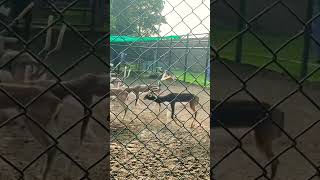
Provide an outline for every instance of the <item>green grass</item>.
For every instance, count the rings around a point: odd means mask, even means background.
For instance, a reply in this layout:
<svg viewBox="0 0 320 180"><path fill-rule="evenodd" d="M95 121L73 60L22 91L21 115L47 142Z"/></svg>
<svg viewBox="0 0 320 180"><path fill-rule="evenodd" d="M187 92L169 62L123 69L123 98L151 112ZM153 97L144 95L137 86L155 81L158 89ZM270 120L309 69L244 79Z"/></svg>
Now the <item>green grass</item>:
<svg viewBox="0 0 320 180"><path fill-rule="evenodd" d="M300 76L301 66L303 47L303 35L291 42L277 53L277 58L278 62L288 70L291 74L297 78L301 77ZM242 63L254 65L259 67L269 62L272 58L272 53L259 42L252 34L246 33L243 37L243 50ZM264 42L273 52L278 50L284 43L290 39L294 35L266 35L260 32L259 36ZM236 34L236 32L228 31L224 30L214 31L212 39L214 43L215 47L220 48L229 40ZM235 58L235 53L236 41L232 41L232 42L223 48L219 52L219 56L225 59L233 61ZM315 57L310 50L310 55L308 67L308 72L310 72L318 67ZM274 63L273 63L265 68L279 72L284 72L281 68ZM320 81L320 72L310 77L308 80L315 81Z"/></svg>
<svg viewBox="0 0 320 180"><path fill-rule="evenodd" d="M203 73L186 72L186 76L185 81L186 82L197 85L204 87L210 87L210 83L208 79L206 81L207 81L205 85L205 74ZM173 70L172 72L179 80L184 81L184 71L180 70Z"/></svg>

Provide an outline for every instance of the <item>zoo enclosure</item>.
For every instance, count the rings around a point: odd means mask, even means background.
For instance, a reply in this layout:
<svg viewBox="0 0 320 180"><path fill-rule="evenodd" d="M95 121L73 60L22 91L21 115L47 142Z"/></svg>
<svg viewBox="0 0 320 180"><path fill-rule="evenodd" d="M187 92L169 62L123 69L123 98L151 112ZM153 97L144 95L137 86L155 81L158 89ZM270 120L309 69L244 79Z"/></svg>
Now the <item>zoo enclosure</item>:
<svg viewBox="0 0 320 180"><path fill-rule="evenodd" d="M159 97L169 93L180 94L193 94L199 97L199 102L197 120L200 125L193 128L189 127L193 119L190 115L192 114L189 104L185 106L180 103L176 103L175 119L165 118L166 111L170 112L171 108L164 103L159 107L144 98L148 91L142 91L136 106L133 93L129 94L124 109L120 106L122 94L126 94L123 90L121 94L114 94L110 104L111 156L111 179L166 179L170 178L191 179L209 179L209 173L209 107L209 90L205 83L204 78L209 59L209 41L208 34L189 33L189 35L182 35L175 33L173 27L170 31L170 35L161 35L156 32L146 35L136 30L130 34L125 32L126 28L135 27L145 23L150 19L160 19L152 16L162 12L154 12L155 8L151 8L155 4L165 4L172 8L172 12L180 15L179 22L189 27L187 32L192 31L195 24L190 23L183 17L188 16L197 16L196 9L202 5L209 16L209 4L204 1L161 1L144 1L135 0L131 1L121 1L127 5L118 4L119 12L114 14L114 22L120 24L118 29L111 31L111 42L110 46L111 62L119 59L119 53L123 52L127 54L125 60L121 63L131 67L132 71L129 79L122 79L123 69L117 75L124 83L123 89L140 87L144 89L151 84L157 87L162 74L159 69L167 70L178 77L181 81L163 81L160 88ZM188 6L190 14L186 15L181 15L184 12L178 11L180 5ZM183 82L188 80L188 76L193 83L198 79L198 83L191 84ZM131 20L127 12L134 12L135 16ZM199 26L203 24L203 19L198 16ZM123 42L121 37L135 40ZM129 107L126 116L123 115L125 107ZM147 6L152 13L145 15L148 11ZM196 78L202 74L203 79ZM116 87L110 90L117 91ZM146 8L142 11L139 7ZM117 36L120 42L116 42ZM165 18L170 18L168 14ZM195 7L190 6L194 3ZM117 62L112 64L116 66ZM179 23L171 25L175 26Z"/></svg>
<svg viewBox="0 0 320 180"><path fill-rule="evenodd" d="M125 64L129 65L134 70L133 73L138 73L145 71L153 73L156 73L159 68L166 70L168 70L176 75L179 80L204 86L205 87L209 85L207 70L208 72L210 53L208 34L190 34L190 35L159 37L129 37L132 39L125 39L125 36L111 36L111 62L115 61L119 56L119 52L125 52L127 55Z"/></svg>

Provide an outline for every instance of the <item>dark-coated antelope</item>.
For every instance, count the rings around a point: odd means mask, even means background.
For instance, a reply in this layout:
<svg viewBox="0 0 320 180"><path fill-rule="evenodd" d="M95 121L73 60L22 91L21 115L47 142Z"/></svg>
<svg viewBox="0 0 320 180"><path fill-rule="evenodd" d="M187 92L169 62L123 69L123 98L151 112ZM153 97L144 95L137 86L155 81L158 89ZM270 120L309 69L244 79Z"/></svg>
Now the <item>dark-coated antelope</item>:
<svg viewBox="0 0 320 180"><path fill-rule="evenodd" d="M264 153L268 160L272 159L274 155L272 148L272 143L275 139L280 137L282 133L280 128L284 128L284 113L278 109L273 109L269 117L264 109L268 109L272 106L266 103L262 103L263 107L253 101L241 100L237 100L223 102L220 106L214 107L221 102L217 101L211 101L211 120L210 125L211 129L219 127L223 124L224 127L231 128L245 128L254 126L257 123L261 121L254 129L254 135L257 147L260 151ZM275 179L274 178L276 174L279 161L280 160L276 159L271 163L271 179ZM274 124L273 124L272 120L279 125L280 129Z"/></svg>
<svg viewBox="0 0 320 180"><path fill-rule="evenodd" d="M196 107L199 103L199 97L193 94L187 93L180 93L182 94L176 93L171 93L163 96L159 96L152 93L148 93L144 98L144 99L151 100L159 104L159 107L161 107L161 103L169 102L171 107L171 117L174 121L174 117L175 107L176 102L188 102L190 105L191 110L192 110L194 115L194 119L196 119L197 114ZM192 128L193 126L194 120L191 125Z"/></svg>

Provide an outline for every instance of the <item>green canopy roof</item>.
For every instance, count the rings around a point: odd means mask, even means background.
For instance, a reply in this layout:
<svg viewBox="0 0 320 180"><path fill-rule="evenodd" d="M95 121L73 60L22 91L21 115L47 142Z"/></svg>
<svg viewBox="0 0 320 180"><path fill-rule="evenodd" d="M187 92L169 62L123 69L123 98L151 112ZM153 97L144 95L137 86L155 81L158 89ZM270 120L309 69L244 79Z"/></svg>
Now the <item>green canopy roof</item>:
<svg viewBox="0 0 320 180"><path fill-rule="evenodd" d="M151 41L168 40L173 39L177 40L181 39L181 36L172 36L156 37L142 37L126 36L119 36L111 35L110 37L110 41L111 43L120 42L142 42Z"/></svg>

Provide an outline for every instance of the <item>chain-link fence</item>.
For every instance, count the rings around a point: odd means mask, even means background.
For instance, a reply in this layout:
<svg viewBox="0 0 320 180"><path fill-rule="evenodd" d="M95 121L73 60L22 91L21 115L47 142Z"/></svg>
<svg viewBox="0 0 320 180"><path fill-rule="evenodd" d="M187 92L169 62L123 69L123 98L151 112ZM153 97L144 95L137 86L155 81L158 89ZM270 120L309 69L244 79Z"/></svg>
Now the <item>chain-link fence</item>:
<svg viewBox="0 0 320 180"><path fill-rule="evenodd" d="M312 40L316 45L320 45L310 30L310 26L320 14L316 12L313 16L310 11L313 1L285 1L281 0L267 1L254 1L212 0L211 5L211 16L214 27L211 32L211 42L213 75L214 89L212 103L212 122L211 141L212 145L211 154L211 179L319 179L319 155L318 148L319 142L317 137L319 117L319 89L317 77L319 65L315 65L307 71L304 67L300 72L301 66L307 61L310 48L308 44ZM298 66L287 61L294 61L299 59ZM254 141L248 136L252 131L254 135ZM262 60L260 54L265 54ZM212 129L215 127L223 128Z"/></svg>
<svg viewBox="0 0 320 180"><path fill-rule="evenodd" d="M196 1L184 0L180 1L162 0L145 1L139 0L131 0L129 1L111 1L111 32L110 45L112 69L111 100L110 104L111 112L110 122L111 136L111 179L209 179L209 80L207 73L209 58L209 39L208 35L209 23L209 1ZM202 32L198 31L200 26L206 29Z"/></svg>
<svg viewBox="0 0 320 180"><path fill-rule="evenodd" d="M109 163L108 140L109 136L108 119L109 115L107 98L108 78L107 73L109 69L106 53L107 28L101 31L88 31L75 26L76 22L70 10L81 1L40 1L22 1L9 0L0 2L1 9L0 68L0 92L1 121L0 128L1 139L0 156L0 179L46 179L101 179L108 179L108 171L106 167ZM42 26L34 25L34 19L42 19ZM34 13L44 6L48 8L45 13ZM27 29L30 34L24 33ZM100 15L105 13L95 12ZM107 7L104 3L103 7Z"/></svg>

